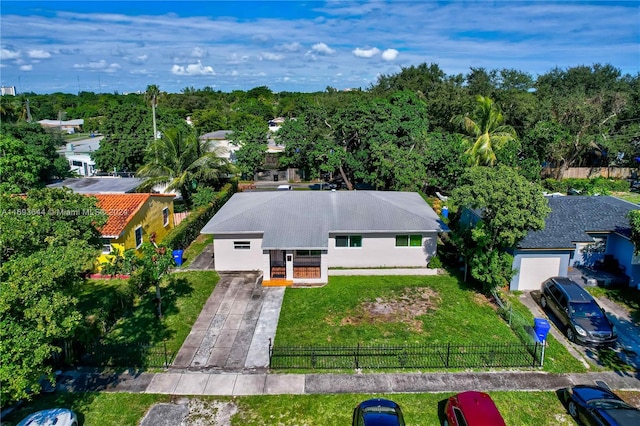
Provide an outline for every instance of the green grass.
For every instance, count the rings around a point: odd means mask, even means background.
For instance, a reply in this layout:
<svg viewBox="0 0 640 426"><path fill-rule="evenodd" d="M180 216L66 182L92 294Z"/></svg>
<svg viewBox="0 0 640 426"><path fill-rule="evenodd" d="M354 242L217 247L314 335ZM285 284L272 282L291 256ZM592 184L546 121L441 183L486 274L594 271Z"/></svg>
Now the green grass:
<svg viewBox="0 0 640 426"><path fill-rule="evenodd" d="M213 242L213 235L206 235L200 234L186 249L183 254L183 268L188 267L193 260L210 244Z"/></svg>
<svg viewBox="0 0 640 426"><path fill-rule="evenodd" d="M276 337L276 345L317 345L321 344L354 345L358 343L373 344L392 344L449 343L472 344L492 342L518 342L517 338L484 297L451 276L340 276L330 277L328 285L320 288L295 288L286 290ZM404 301L398 312L385 316L373 316L365 304L378 301L384 303L391 301ZM414 309L423 301L429 309L415 317L400 315L408 309Z"/></svg>
<svg viewBox="0 0 640 426"><path fill-rule="evenodd" d="M547 335L547 346L545 349L545 354L543 370L550 373L566 373L570 372L579 373L588 371L584 365L566 350L567 349L550 334ZM517 295L510 293L506 296L514 311L526 320L528 324L533 325L534 320L534 316L528 308L520 302Z"/></svg>
<svg viewBox="0 0 640 426"><path fill-rule="evenodd" d="M350 425L353 408L361 401L374 397L389 398L401 405L407 425L441 425L441 412L446 400L452 393L388 394L365 395L361 394L252 396L231 398L213 397L197 397L206 401L234 402L239 410L231 419L231 425L238 426L304 425L334 426ZM79 415L81 426L120 426L137 425L149 408L155 403L170 402L170 396L147 394L113 393L71 393L48 395L26 405L9 419L8 425L12 426L29 413L42 409L54 407L69 407ZM554 392L489 392L508 425L575 425Z"/></svg>
<svg viewBox="0 0 640 426"><path fill-rule="evenodd" d="M616 192L612 194L612 195L635 204L640 204L640 193L632 192Z"/></svg>
<svg viewBox="0 0 640 426"><path fill-rule="evenodd" d="M163 319L159 320L155 314L155 305L153 301L153 289L144 297L139 305L118 321L105 337L107 341L128 343L137 342L147 342L159 345L166 340L168 350L172 353L177 352L189 333L203 307L219 279L218 275L213 271L191 271L182 273L171 274L171 282L164 284L162 290Z"/></svg>

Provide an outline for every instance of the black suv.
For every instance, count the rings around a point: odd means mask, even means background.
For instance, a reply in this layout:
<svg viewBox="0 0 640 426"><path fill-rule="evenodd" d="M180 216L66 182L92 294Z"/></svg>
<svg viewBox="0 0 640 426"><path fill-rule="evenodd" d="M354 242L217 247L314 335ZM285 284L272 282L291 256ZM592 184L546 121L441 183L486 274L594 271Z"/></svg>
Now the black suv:
<svg viewBox="0 0 640 426"><path fill-rule="evenodd" d="M601 346L609 346L615 344L617 337L614 327L605 314L604 310L597 304L593 297L578 284L566 277L553 277L543 283L541 292L540 303L544 309L549 308L561 322L569 340L586 345Z"/></svg>

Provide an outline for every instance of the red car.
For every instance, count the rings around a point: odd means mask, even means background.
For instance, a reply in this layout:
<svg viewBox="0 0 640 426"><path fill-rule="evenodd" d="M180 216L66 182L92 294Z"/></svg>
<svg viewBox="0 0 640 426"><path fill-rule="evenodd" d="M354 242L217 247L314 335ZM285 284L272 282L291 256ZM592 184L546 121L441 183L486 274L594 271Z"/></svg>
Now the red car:
<svg viewBox="0 0 640 426"><path fill-rule="evenodd" d="M445 426L505 426L504 420L492 399L485 393L474 391L469 391L460 393L449 398L447 402L444 410L446 418L444 422Z"/></svg>

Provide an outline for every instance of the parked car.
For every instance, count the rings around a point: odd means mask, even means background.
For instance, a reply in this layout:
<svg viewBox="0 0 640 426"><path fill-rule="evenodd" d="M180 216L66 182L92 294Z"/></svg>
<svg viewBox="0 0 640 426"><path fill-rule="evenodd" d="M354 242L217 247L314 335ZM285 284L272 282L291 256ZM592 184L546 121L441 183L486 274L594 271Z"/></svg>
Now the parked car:
<svg viewBox="0 0 640 426"><path fill-rule="evenodd" d="M578 421L587 426L595 425L602 426L629 426L640 425L640 410L628 404L610 390L605 388L596 386L579 385L574 387L560 390L560 395L568 410L571 416Z"/></svg>
<svg viewBox="0 0 640 426"><path fill-rule="evenodd" d="M384 399L370 399L362 402L354 409L352 423L353 426L405 426L403 415L400 406L396 403L390 400Z"/></svg>
<svg viewBox="0 0 640 426"><path fill-rule="evenodd" d="M55 408L39 411L31 414L22 420L17 426L77 426L78 422L76 414L71 410L64 408Z"/></svg>
<svg viewBox="0 0 640 426"><path fill-rule="evenodd" d="M561 322L567 337L570 341L593 346L612 346L617 340L616 329L607 317L605 312L588 292L577 283L566 277L555 277L547 280L542 285L540 300L541 308L551 310Z"/></svg>
<svg viewBox="0 0 640 426"><path fill-rule="evenodd" d="M505 426L504 420L495 404L489 395L483 392L471 391L466 391L450 397L447 401L444 411L445 415L444 426Z"/></svg>

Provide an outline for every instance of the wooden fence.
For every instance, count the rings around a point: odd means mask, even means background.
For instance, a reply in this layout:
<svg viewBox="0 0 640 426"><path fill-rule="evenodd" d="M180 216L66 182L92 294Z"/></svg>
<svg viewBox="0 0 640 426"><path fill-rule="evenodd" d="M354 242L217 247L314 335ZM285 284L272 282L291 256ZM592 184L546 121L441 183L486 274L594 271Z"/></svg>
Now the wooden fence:
<svg viewBox="0 0 640 426"><path fill-rule="evenodd" d="M542 178L553 178L557 179L561 175L563 179L574 178L592 178L601 177L619 179L626 179L631 178L633 173L637 173L637 170L629 167L574 167L566 169L563 172L561 168L553 168L547 167L542 170Z"/></svg>

